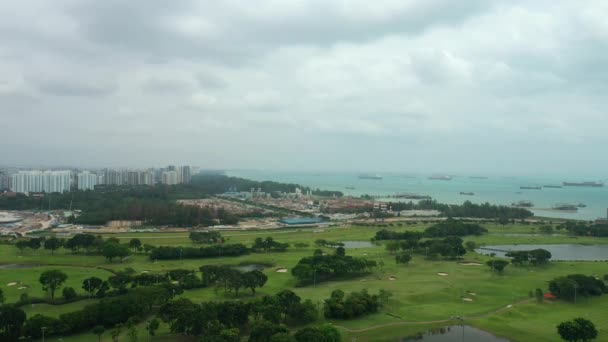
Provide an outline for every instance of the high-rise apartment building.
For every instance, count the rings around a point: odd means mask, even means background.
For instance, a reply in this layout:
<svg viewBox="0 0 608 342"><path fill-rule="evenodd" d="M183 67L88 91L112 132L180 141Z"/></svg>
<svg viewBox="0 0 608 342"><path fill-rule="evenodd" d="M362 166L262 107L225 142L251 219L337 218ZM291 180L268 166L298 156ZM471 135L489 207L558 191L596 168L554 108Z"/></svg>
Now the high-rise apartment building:
<svg viewBox="0 0 608 342"><path fill-rule="evenodd" d="M11 175L11 191L24 193L27 192L43 192L50 193L57 192L62 193L70 190L71 180L71 171L19 171L18 173Z"/></svg>
<svg viewBox="0 0 608 342"><path fill-rule="evenodd" d="M168 185L173 185L178 184L178 172L176 171L166 171L162 173L162 183Z"/></svg>
<svg viewBox="0 0 608 342"><path fill-rule="evenodd" d="M77 175L77 186L78 190L94 190L94 188L97 184L98 179L97 175L88 171L83 171Z"/></svg>

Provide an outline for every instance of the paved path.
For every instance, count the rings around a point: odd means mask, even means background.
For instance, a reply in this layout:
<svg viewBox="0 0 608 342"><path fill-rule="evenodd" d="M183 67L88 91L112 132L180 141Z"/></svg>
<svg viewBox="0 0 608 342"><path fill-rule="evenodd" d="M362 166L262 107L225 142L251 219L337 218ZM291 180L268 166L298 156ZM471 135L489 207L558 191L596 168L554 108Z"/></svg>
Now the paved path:
<svg viewBox="0 0 608 342"><path fill-rule="evenodd" d="M365 328L361 329L351 329L341 325L334 324L335 327L339 328L351 333L359 333L392 326L409 325L421 325L443 323L454 323L460 320L454 319L441 319L443 320L421 321L404 321L388 323ZM469 319L476 319L488 317L502 312L511 308L507 306L506 307L502 307L488 313L466 317L463 318L464 320ZM520 301L511 305L513 306L527 303L535 299L527 299Z"/></svg>

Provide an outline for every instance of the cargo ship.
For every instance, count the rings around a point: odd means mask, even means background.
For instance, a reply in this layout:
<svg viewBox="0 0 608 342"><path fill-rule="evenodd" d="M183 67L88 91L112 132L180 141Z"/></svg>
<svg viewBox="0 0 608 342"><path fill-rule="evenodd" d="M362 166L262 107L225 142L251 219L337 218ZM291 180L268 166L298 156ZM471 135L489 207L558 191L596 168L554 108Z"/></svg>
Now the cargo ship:
<svg viewBox="0 0 608 342"><path fill-rule="evenodd" d="M523 200L521 201L517 201L519 202L512 203L512 206L516 207L520 207L529 208L534 207L534 205L531 201Z"/></svg>
<svg viewBox="0 0 608 342"><path fill-rule="evenodd" d="M540 190L543 189L539 186L520 186L520 189L529 190Z"/></svg>
<svg viewBox="0 0 608 342"><path fill-rule="evenodd" d="M359 175L359 179L365 179L380 180L384 178L380 175L377 174L373 175Z"/></svg>
<svg viewBox="0 0 608 342"><path fill-rule="evenodd" d="M452 177L447 175L434 175L430 177L427 179L434 180L445 180L447 181L452 180Z"/></svg>
<svg viewBox="0 0 608 342"><path fill-rule="evenodd" d="M560 185L543 185L544 188L562 188L562 186Z"/></svg>
<svg viewBox="0 0 608 342"><path fill-rule="evenodd" d="M473 192L460 192L460 195L474 196L476 194Z"/></svg>
<svg viewBox="0 0 608 342"><path fill-rule="evenodd" d="M604 185L604 183L602 182L587 181L583 182L563 182L563 186L580 187L603 187Z"/></svg>
<svg viewBox="0 0 608 342"><path fill-rule="evenodd" d="M559 203L553 206L554 211L555 210L573 212L577 212L579 207L577 206L579 205L563 203Z"/></svg>

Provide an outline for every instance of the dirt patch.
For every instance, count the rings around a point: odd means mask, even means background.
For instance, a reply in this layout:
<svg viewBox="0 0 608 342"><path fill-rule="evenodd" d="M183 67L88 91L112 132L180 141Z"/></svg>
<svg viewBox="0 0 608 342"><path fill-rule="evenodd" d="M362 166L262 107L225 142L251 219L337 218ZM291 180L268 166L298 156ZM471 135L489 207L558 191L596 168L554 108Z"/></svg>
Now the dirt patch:
<svg viewBox="0 0 608 342"><path fill-rule="evenodd" d="M438 272L437 275L442 276L447 276L450 274L443 272Z"/></svg>
<svg viewBox="0 0 608 342"><path fill-rule="evenodd" d="M464 297L463 296L462 300L468 302L473 302L473 299L472 298Z"/></svg>
<svg viewBox="0 0 608 342"><path fill-rule="evenodd" d="M396 277L392 276L391 275L388 279L388 280L393 281L397 279Z"/></svg>
<svg viewBox="0 0 608 342"><path fill-rule="evenodd" d="M460 265L467 266L483 266L483 264L472 262L468 262L466 263L460 263Z"/></svg>
<svg viewBox="0 0 608 342"><path fill-rule="evenodd" d="M285 268L278 268L276 271L276 272L281 273L287 273L288 270Z"/></svg>

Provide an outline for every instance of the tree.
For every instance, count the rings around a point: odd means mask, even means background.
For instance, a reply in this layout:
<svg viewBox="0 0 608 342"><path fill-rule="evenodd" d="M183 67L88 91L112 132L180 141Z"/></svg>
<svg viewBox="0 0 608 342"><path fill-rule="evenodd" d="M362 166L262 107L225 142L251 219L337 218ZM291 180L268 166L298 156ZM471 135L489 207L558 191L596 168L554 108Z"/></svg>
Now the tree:
<svg viewBox="0 0 608 342"><path fill-rule="evenodd" d="M410 254L404 253L405 254L396 255L395 258L397 264L409 264L410 260L411 262L412 257Z"/></svg>
<svg viewBox="0 0 608 342"><path fill-rule="evenodd" d="M105 331L105 329L103 325L97 325L92 329L92 333L98 337L98 342L102 341L101 340L101 336Z"/></svg>
<svg viewBox="0 0 608 342"><path fill-rule="evenodd" d="M62 289L62 294L64 298L65 299L69 301L77 297L77 294L73 287L66 287Z"/></svg>
<svg viewBox="0 0 608 342"><path fill-rule="evenodd" d="M2 289L0 287L0 305L2 305L5 301L5 297Z"/></svg>
<svg viewBox="0 0 608 342"><path fill-rule="evenodd" d="M392 253L396 252L400 247L400 245L398 241L388 241L386 245L386 250Z"/></svg>
<svg viewBox="0 0 608 342"><path fill-rule="evenodd" d="M85 280L84 278L82 287L85 291L89 293L89 296L92 296L93 293L101 288L103 281L102 279L95 277L91 277L86 279Z"/></svg>
<svg viewBox="0 0 608 342"><path fill-rule="evenodd" d="M293 336L288 333L279 333L272 335L269 341L270 342L296 342L295 338Z"/></svg>
<svg viewBox="0 0 608 342"><path fill-rule="evenodd" d="M127 322L127 336L129 340L129 342L137 342L138 340L138 332L136 324L136 320L135 317L131 317Z"/></svg>
<svg viewBox="0 0 608 342"><path fill-rule="evenodd" d="M44 248L48 250L51 250L51 254L54 254L54 251L60 248L63 244L63 240L59 239L55 237L51 237L44 241Z"/></svg>
<svg viewBox="0 0 608 342"><path fill-rule="evenodd" d="M117 272L117 273L113 275L108 278L108 282L111 286L111 287L117 291L117 292L122 294L127 292L127 285L132 281L132 277L127 274L124 272Z"/></svg>
<svg viewBox="0 0 608 342"><path fill-rule="evenodd" d="M110 263L115 257L119 257L122 263L122 259L130 254L130 252L127 246L111 241L107 241L103 246L102 250L102 254Z"/></svg>
<svg viewBox="0 0 608 342"><path fill-rule="evenodd" d="M39 281L43 286L43 290L50 292L51 300L54 300L54 295L56 290L67 280L68 276L63 272L59 270L47 270L40 275Z"/></svg>
<svg viewBox="0 0 608 342"><path fill-rule="evenodd" d="M118 339L122 331L122 324L117 324L110 332L113 342L118 342Z"/></svg>
<svg viewBox="0 0 608 342"><path fill-rule="evenodd" d="M570 342L583 341L583 342L590 341L596 338L598 333L596 329L594 324L590 321L586 319L582 318L575 318L574 320L562 322L557 327L558 332L562 339Z"/></svg>
<svg viewBox="0 0 608 342"><path fill-rule="evenodd" d="M294 245L294 247L296 247L298 249L306 248L310 246L308 243L298 242L297 241Z"/></svg>
<svg viewBox="0 0 608 342"><path fill-rule="evenodd" d="M24 249L28 247L29 247L29 245L28 241L24 240L20 240L16 242L15 245L20 251L22 254L24 250Z"/></svg>
<svg viewBox="0 0 608 342"><path fill-rule="evenodd" d="M497 260L490 260L486 262L486 266L487 265L493 270L500 274L502 274L506 266L508 266L509 262L510 261L499 259L495 259Z"/></svg>
<svg viewBox="0 0 608 342"><path fill-rule="evenodd" d="M535 296L538 303L542 303L544 298L544 294L542 290L543 289L537 288L535 291Z"/></svg>
<svg viewBox="0 0 608 342"><path fill-rule="evenodd" d="M255 289L258 287L263 287L268 279L266 275L262 272L258 270L253 270L253 271L242 273L243 283L243 287L251 289L253 295L255 296Z"/></svg>
<svg viewBox="0 0 608 342"><path fill-rule="evenodd" d="M283 333L289 333L288 329L283 325L276 324L266 321L260 321L254 323L251 328L251 332L248 341L251 342L269 342L271 337L276 334Z"/></svg>
<svg viewBox="0 0 608 342"><path fill-rule="evenodd" d="M142 246L140 239L134 238L129 241L129 248L136 250Z"/></svg>
<svg viewBox="0 0 608 342"><path fill-rule="evenodd" d="M471 240L465 242L465 247L467 251L473 251L477 248L477 244L473 241L469 241Z"/></svg>
<svg viewBox="0 0 608 342"><path fill-rule="evenodd" d="M21 334L21 332L23 325L26 320L26 315L24 311L18 308L13 305L0 305L0 340L3 341L17 341L17 340Z"/></svg>
<svg viewBox="0 0 608 342"><path fill-rule="evenodd" d="M157 318L153 318L155 319L150 320L147 325L146 328L150 336L154 336L156 332L156 331L159 327L159 321Z"/></svg>

